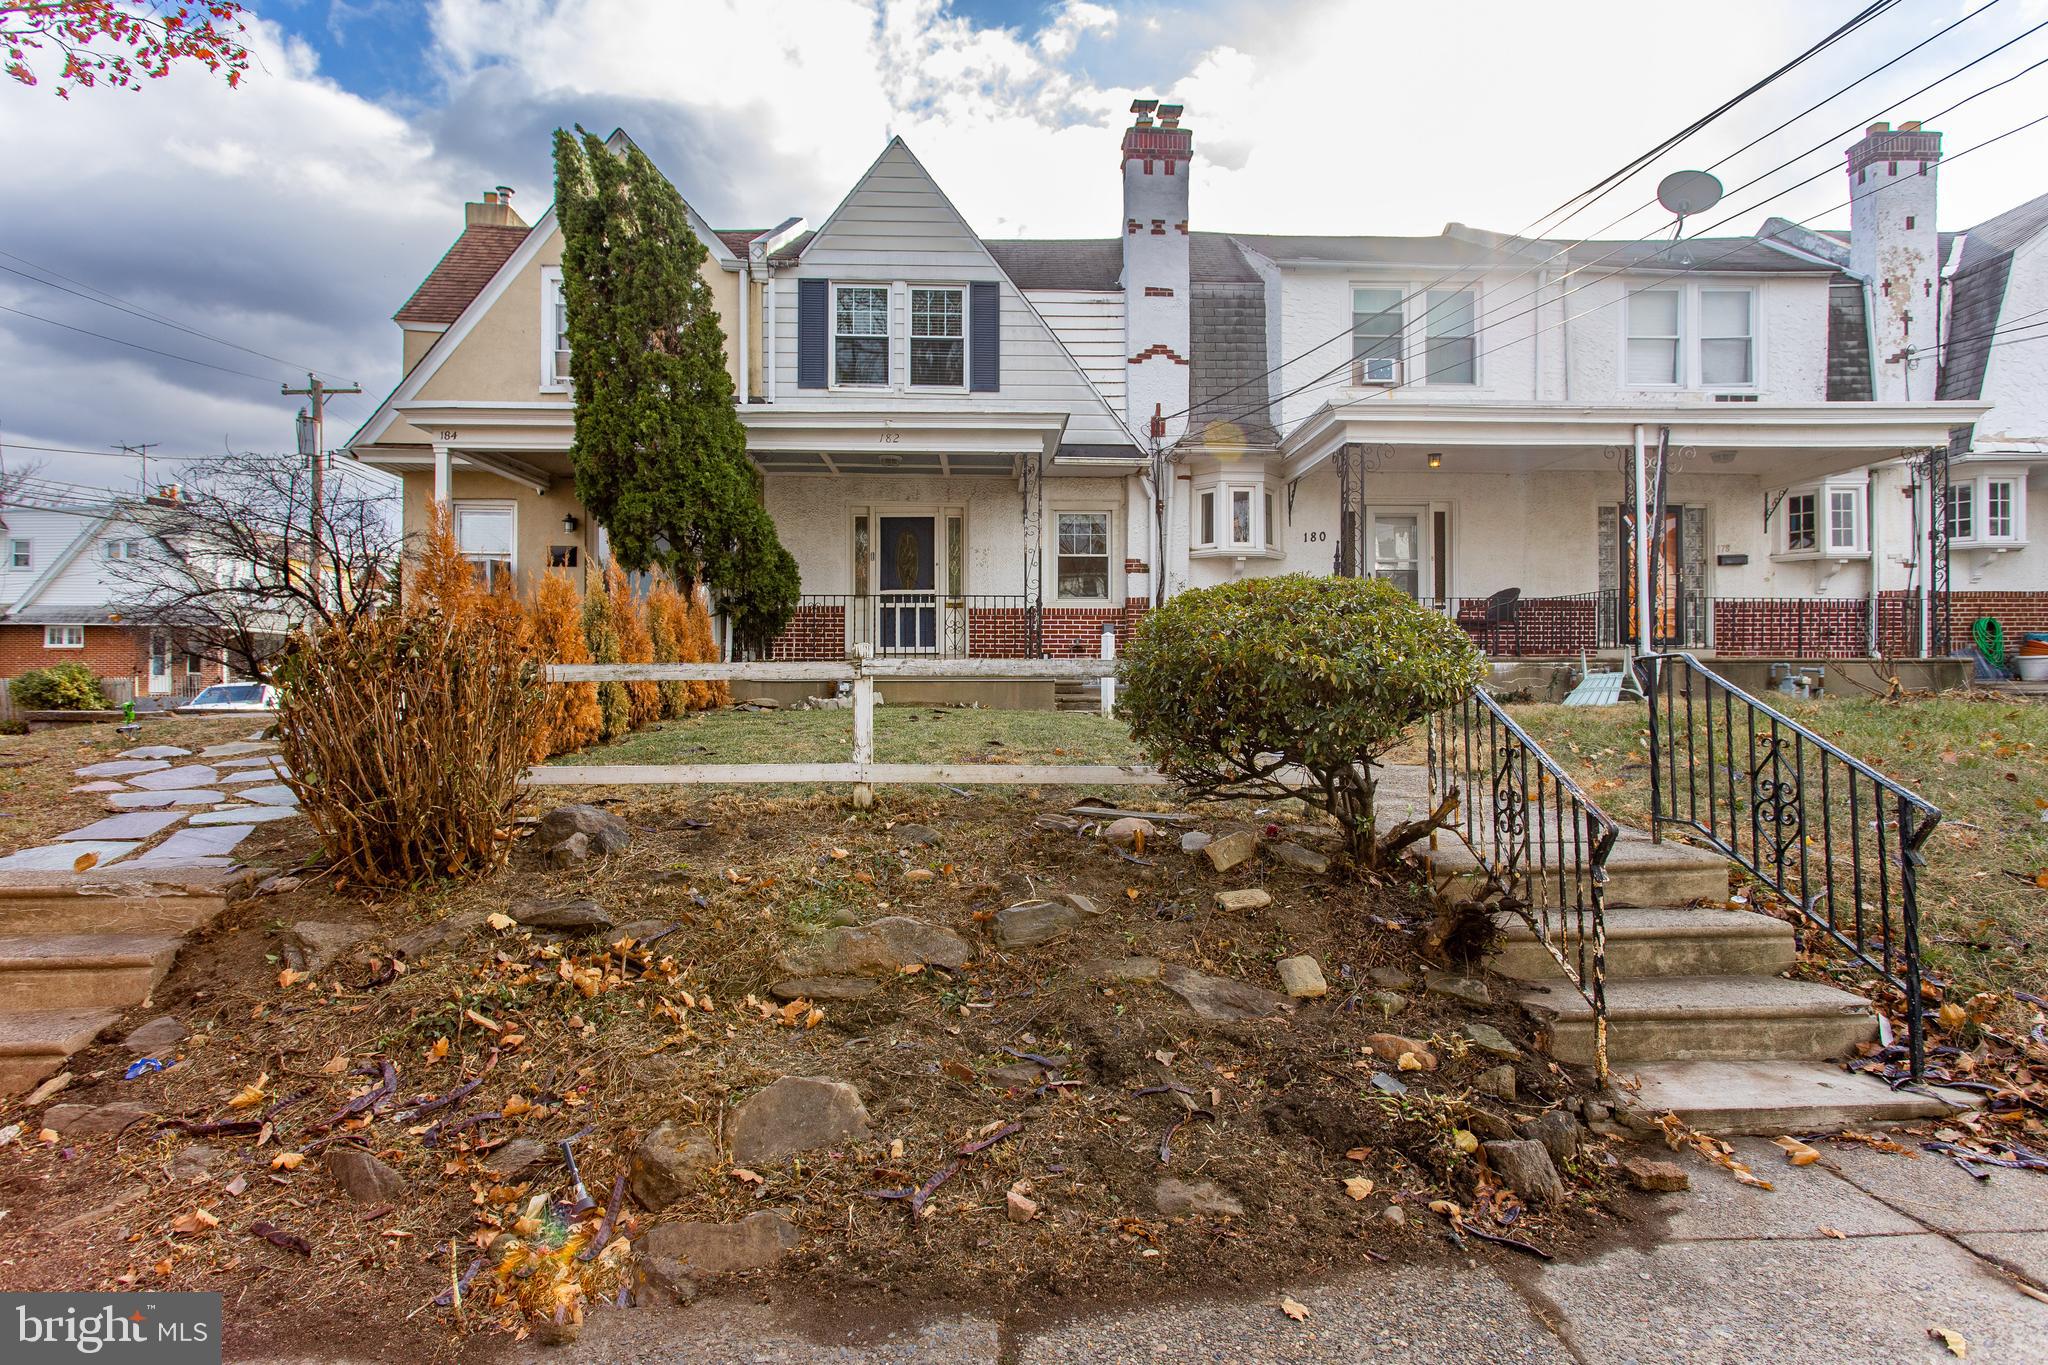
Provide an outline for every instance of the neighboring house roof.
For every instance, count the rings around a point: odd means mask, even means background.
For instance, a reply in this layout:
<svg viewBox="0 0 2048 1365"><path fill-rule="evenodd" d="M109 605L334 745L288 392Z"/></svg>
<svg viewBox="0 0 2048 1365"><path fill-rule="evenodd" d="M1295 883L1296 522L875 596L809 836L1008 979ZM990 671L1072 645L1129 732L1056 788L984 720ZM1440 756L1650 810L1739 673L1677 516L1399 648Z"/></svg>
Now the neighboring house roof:
<svg viewBox="0 0 2048 1365"><path fill-rule="evenodd" d="M743 259L747 257L751 242L771 229L714 229L714 233L734 255Z"/></svg>
<svg viewBox="0 0 2048 1365"><path fill-rule="evenodd" d="M1830 284L1828 324L1828 351L1825 390L1826 401L1869 401L1874 397L1870 359L1870 335L1866 312L1865 287L1859 280L1840 276Z"/></svg>
<svg viewBox="0 0 2048 1365"><path fill-rule="evenodd" d="M1123 258L1120 238L1092 239L982 240L984 245L1011 280L1021 290L1071 290L1106 291L1119 289Z"/></svg>
<svg viewBox="0 0 2048 1365"><path fill-rule="evenodd" d="M2048 194L2043 194L1966 231L1961 260L1953 276L1948 325L1948 345L1937 390L1937 399L1981 399L1982 388L2007 288L2013 255L2016 249L2048 228Z"/></svg>
<svg viewBox="0 0 2048 1365"><path fill-rule="evenodd" d="M454 322L528 236L531 228L494 225L473 225L466 228L394 318L397 322L445 326Z"/></svg>
<svg viewBox="0 0 2048 1365"><path fill-rule="evenodd" d="M1812 274L1831 272L1833 267L1795 257L1754 237L1696 237L1677 240L1593 240L1571 246L1569 258L1571 265L1615 269L1682 270L1703 272Z"/></svg>

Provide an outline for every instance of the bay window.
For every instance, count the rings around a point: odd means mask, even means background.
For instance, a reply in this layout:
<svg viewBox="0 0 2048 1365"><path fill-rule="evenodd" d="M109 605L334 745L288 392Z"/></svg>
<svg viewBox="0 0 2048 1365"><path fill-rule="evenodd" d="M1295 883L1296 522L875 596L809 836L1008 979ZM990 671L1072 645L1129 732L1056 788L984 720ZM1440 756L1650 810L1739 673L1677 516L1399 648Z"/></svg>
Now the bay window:
<svg viewBox="0 0 2048 1365"><path fill-rule="evenodd" d="M1946 534L1951 541L1970 541L1976 538L1974 483L1962 482L1950 487L1945 506Z"/></svg>
<svg viewBox="0 0 2048 1365"><path fill-rule="evenodd" d="M1862 481L1834 477L1819 484L1790 489L1780 500L1773 518L1775 533L1774 557L1782 559L1834 559L1863 557L1869 551L1866 527L1867 485Z"/></svg>
<svg viewBox="0 0 2048 1365"><path fill-rule="evenodd" d="M1962 548L2014 549L2026 543L2025 481L2023 472L2009 466L1991 471L1961 463L1953 471L1944 510L1945 528L1951 545Z"/></svg>
<svg viewBox="0 0 2048 1365"><path fill-rule="evenodd" d="M965 385L965 295L961 288L917 288L910 290L910 385L959 388Z"/></svg>
<svg viewBox="0 0 2048 1365"><path fill-rule="evenodd" d="M834 287L833 382L835 386L886 386L889 381L889 290L888 286L844 285Z"/></svg>
<svg viewBox="0 0 2048 1365"><path fill-rule="evenodd" d="M1230 476L1215 474L1198 480L1191 505L1190 550L1196 555L1218 556L1271 555L1277 553L1278 532L1275 495L1262 476L1255 472Z"/></svg>
<svg viewBox="0 0 2048 1365"><path fill-rule="evenodd" d="M2015 498L2013 480L1987 479L1984 484L1985 494L1985 535L1987 539L2006 540L2014 538L2014 510Z"/></svg>

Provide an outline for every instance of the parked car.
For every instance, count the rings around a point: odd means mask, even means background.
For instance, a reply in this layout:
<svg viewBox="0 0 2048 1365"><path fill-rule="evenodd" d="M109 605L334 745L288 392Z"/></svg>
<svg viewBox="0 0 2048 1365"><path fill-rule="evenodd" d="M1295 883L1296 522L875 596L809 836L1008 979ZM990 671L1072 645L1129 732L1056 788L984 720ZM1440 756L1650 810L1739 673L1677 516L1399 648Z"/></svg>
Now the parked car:
<svg viewBox="0 0 2048 1365"><path fill-rule="evenodd" d="M272 712L276 710L279 698L278 690L270 684L250 682L217 684L206 687L189 702L175 709L181 714L218 714Z"/></svg>

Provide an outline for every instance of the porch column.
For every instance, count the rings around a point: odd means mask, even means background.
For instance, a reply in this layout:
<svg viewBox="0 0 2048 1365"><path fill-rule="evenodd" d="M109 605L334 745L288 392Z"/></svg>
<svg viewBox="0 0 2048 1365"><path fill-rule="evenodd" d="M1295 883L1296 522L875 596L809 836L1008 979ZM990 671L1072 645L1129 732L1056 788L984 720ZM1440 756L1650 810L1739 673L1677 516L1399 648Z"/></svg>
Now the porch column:
<svg viewBox="0 0 2048 1365"><path fill-rule="evenodd" d="M1042 657L1044 653L1042 622L1042 563L1043 453L1032 453L1022 457L1020 464L1020 488L1023 503L1025 592L1027 615L1027 653L1029 657Z"/></svg>
<svg viewBox="0 0 2048 1365"><path fill-rule="evenodd" d="M1635 613L1637 620L1637 648L1639 656L1654 653L1654 629L1652 613L1651 584L1652 523L1650 515L1643 426L1639 424L1632 428L1632 479L1636 529L1634 540ZM1660 516L1654 533L1662 535L1662 520Z"/></svg>
<svg viewBox="0 0 2048 1365"><path fill-rule="evenodd" d="M449 506L451 494L451 454L448 446L436 444L433 448L434 466L433 503L443 509Z"/></svg>

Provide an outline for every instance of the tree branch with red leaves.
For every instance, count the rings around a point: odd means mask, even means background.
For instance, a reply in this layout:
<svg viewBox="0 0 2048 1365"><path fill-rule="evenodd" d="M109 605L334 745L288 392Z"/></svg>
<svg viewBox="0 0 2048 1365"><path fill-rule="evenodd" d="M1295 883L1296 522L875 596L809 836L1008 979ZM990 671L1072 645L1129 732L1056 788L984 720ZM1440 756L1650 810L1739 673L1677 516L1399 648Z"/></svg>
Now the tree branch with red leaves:
<svg viewBox="0 0 2048 1365"><path fill-rule="evenodd" d="M198 3L168 3L159 0L0 0L0 71L21 85L34 86L42 82L32 62L51 53L62 57L53 92L66 99L73 88L141 89L146 80L160 79L180 64L197 65L223 77L230 88L238 86L250 63L250 52L242 41L244 6L227 0L202 0Z"/></svg>

